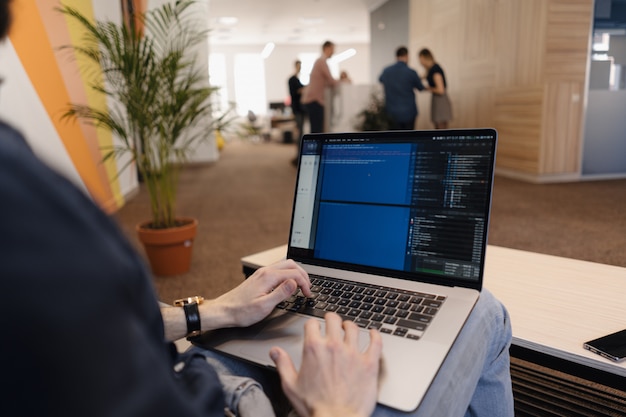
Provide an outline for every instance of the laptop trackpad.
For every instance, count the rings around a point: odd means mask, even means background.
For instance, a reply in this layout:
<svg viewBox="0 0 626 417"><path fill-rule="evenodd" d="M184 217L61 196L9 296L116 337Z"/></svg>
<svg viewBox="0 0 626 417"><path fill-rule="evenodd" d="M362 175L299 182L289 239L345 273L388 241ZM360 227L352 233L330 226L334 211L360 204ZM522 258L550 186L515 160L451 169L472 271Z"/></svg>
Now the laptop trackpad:
<svg viewBox="0 0 626 417"><path fill-rule="evenodd" d="M275 313L265 320L265 325L259 328L257 334L253 337L254 343L246 343L241 346L241 352L242 356L251 358L256 362L264 363L271 366L275 366L269 358L269 351L273 346L278 346L284 349L291 357L296 368L299 369L301 364L304 333L304 324L312 318L293 314L288 314L281 311ZM369 343L369 333L361 328L358 341L360 351L364 351L367 347ZM325 323L323 319L318 319L320 322L321 334L325 335Z"/></svg>

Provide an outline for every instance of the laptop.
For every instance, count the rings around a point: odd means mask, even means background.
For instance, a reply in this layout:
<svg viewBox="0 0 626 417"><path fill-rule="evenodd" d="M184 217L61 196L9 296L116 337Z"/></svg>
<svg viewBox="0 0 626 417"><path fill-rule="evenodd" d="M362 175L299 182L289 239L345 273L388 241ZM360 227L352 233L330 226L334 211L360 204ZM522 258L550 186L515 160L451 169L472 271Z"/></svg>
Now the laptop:
<svg viewBox="0 0 626 417"><path fill-rule="evenodd" d="M258 324L242 329L226 329L206 333L194 340L194 344L213 349L263 366L275 367L267 352L277 344L290 353L298 368L301 361L304 322L315 316L321 321L326 312L333 311L362 327L359 343L364 350L369 342L368 328L377 328L383 337L382 369L378 402L401 411L413 411L419 406L479 297L483 278L496 147L497 132L492 129L372 132L309 134L302 137L287 257L296 260L310 275L314 297L306 298L299 293L279 304L270 316Z"/></svg>

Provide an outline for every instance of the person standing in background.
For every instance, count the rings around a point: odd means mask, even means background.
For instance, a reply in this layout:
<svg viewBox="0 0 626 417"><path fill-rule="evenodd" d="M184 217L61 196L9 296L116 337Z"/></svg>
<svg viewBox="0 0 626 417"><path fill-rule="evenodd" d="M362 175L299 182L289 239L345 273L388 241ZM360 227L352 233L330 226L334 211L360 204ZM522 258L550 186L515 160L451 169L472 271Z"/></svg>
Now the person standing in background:
<svg viewBox="0 0 626 417"><path fill-rule="evenodd" d="M416 120L418 115L418 111L414 91L416 89L420 91L425 89L416 71L407 66L409 55L406 47L402 46L396 50L396 56L397 62L385 68L379 77L379 81L383 84L385 95L385 108L387 112L392 119L392 124L391 129L398 130L410 130L414 129Z"/></svg>
<svg viewBox="0 0 626 417"><path fill-rule="evenodd" d="M426 69L427 73L426 79L429 85L428 90L432 92L431 113L431 119L436 129L444 129L448 128L450 120L452 120L452 110L450 101L447 95L447 84L444 72L440 65L435 62L433 55L429 49L424 48L418 53L418 58L422 66Z"/></svg>
<svg viewBox="0 0 626 417"><path fill-rule="evenodd" d="M304 86L300 81L299 76L301 69L301 61L297 60L295 63L295 73L289 78L288 83L289 90L291 101L291 108L296 122L297 130L297 140L299 141L302 136L305 113L304 109L301 103L301 98Z"/></svg>
<svg viewBox="0 0 626 417"><path fill-rule="evenodd" d="M299 78L299 76L301 69L301 60L296 60L294 65L295 67L295 73L288 79L288 86L290 95L292 112L296 123L297 135L296 143L297 149L296 157L292 161L293 166L298 164L299 145L303 133L303 129L305 116L305 111L301 102L301 99L304 87Z"/></svg>
<svg viewBox="0 0 626 417"><path fill-rule="evenodd" d="M326 41L322 47L322 54L315 62L311 71L309 84L304 90L301 101L304 105L310 121L311 129L311 133L320 133L324 132L324 116L325 94L326 88L334 88L338 85L340 81L333 78L327 63L327 60L334 54L335 46L332 42Z"/></svg>

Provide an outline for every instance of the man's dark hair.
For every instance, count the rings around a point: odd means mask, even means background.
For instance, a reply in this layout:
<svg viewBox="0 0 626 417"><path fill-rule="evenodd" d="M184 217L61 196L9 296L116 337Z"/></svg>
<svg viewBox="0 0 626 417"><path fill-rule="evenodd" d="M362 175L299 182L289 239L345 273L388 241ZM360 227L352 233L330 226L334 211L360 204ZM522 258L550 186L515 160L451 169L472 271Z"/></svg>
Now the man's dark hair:
<svg viewBox="0 0 626 417"><path fill-rule="evenodd" d="M325 41L322 47L324 49L325 49L334 45L334 43L330 41Z"/></svg>
<svg viewBox="0 0 626 417"><path fill-rule="evenodd" d="M10 0L0 0L0 40L4 39L7 36L11 22L10 4Z"/></svg>
<svg viewBox="0 0 626 417"><path fill-rule="evenodd" d="M408 56L408 50L406 47L402 46L396 50L396 57L401 57Z"/></svg>

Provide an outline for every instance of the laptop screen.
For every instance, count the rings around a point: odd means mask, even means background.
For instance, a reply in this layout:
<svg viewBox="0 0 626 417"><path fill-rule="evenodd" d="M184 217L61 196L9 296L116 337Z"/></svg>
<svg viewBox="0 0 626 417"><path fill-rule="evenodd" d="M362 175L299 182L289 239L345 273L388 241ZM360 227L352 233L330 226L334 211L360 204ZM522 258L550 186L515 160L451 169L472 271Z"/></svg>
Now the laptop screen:
<svg viewBox="0 0 626 417"><path fill-rule="evenodd" d="M305 135L302 141L288 256L302 262L436 283L481 288L495 157L496 131L491 129L338 133Z"/></svg>

